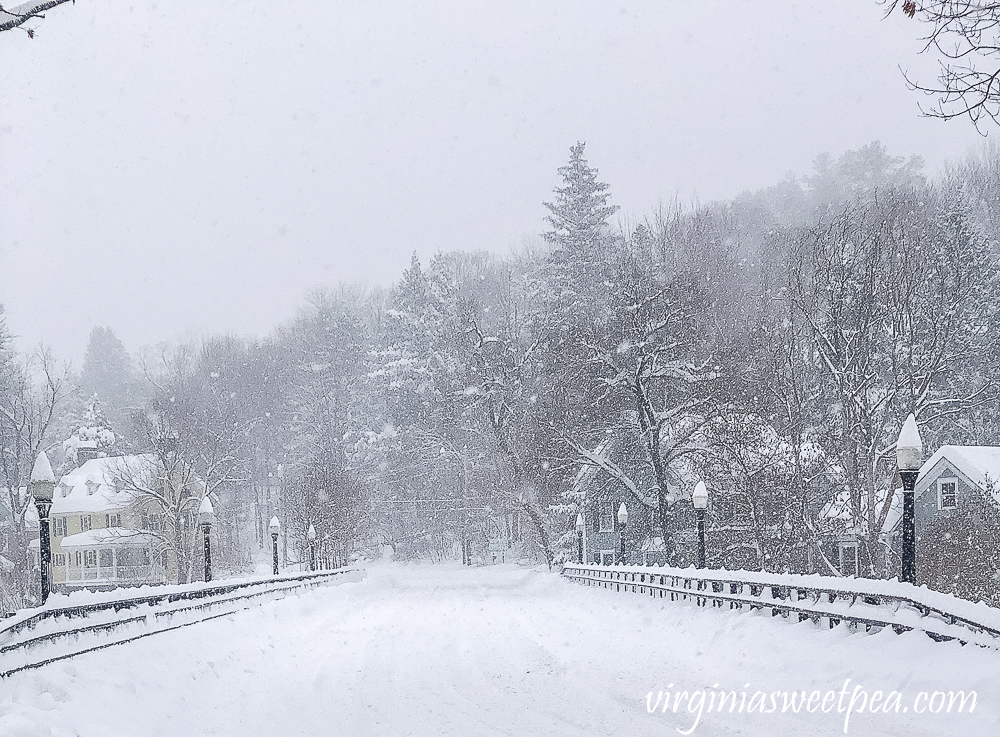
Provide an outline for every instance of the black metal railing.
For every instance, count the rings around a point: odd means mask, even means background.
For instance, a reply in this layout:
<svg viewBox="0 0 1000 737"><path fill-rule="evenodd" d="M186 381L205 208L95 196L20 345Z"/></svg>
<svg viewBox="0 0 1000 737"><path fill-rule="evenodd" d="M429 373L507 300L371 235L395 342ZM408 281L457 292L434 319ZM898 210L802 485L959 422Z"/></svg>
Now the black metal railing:
<svg viewBox="0 0 1000 737"><path fill-rule="evenodd" d="M51 606L23 613L0 628L0 677L92 651L126 643L149 635L176 629L230 614L265 600L329 584L362 579L366 575L363 569L345 568L335 570L225 583L209 586L174 587L164 593L116 599L71 606ZM101 638L122 630L139 628L138 634L122 639L104 642ZM75 646L72 652L55 652L53 648L61 641L71 641ZM164 621L178 619L187 620L167 626ZM226 610L212 614L213 608Z"/></svg>
<svg viewBox="0 0 1000 737"><path fill-rule="evenodd" d="M690 601L699 606L770 611L772 616L797 616L799 621L811 620L832 627L843 623L867 631L889 627L898 633L915 630L922 631L938 641L953 640L1000 649L1000 626L978 622L969 617L900 593L883 593L859 590L837 583L840 579L830 579L830 584L816 585L814 577L802 577L801 581L794 575L785 575L779 583L765 574L697 569L647 568L567 564L562 571L563 576L581 584L679 601ZM1000 622L1000 611L996 611L996 619Z"/></svg>

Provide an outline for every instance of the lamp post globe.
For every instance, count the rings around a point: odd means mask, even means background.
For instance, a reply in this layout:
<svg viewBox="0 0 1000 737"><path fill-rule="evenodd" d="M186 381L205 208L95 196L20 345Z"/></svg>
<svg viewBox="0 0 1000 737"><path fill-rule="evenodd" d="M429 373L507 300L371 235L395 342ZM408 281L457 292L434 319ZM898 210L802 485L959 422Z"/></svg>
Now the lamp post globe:
<svg viewBox="0 0 1000 737"><path fill-rule="evenodd" d="M204 581L209 583L212 579L211 553L210 534L211 526L214 520L214 510L210 500L206 494L201 503L199 509L198 518L203 534L204 558Z"/></svg>
<svg viewBox="0 0 1000 737"><path fill-rule="evenodd" d="M619 524L620 534L620 564L625 566L626 560L626 553L625 530L629 518L629 514L626 505L622 501L617 512L617 519Z"/></svg>
<svg viewBox="0 0 1000 737"><path fill-rule="evenodd" d="M280 530L280 523L277 517L273 516L270 521L268 529L271 535L273 547L273 575L277 576L279 572L278 559L278 538Z"/></svg>
<svg viewBox="0 0 1000 737"><path fill-rule="evenodd" d="M700 479L692 493L692 503L696 512L697 520L698 545L697 560L697 568L704 568L706 556L705 533L705 513L708 506L709 495L706 485Z"/></svg>
<svg viewBox="0 0 1000 737"><path fill-rule="evenodd" d="M39 518L39 537L40 587L41 591L40 604L45 604L50 591L50 572L51 556L49 522L49 513L52 503L55 484L54 474L46 454L42 451L35 460L30 479L30 487Z"/></svg>
<svg viewBox="0 0 1000 737"><path fill-rule="evenodd" d="M584 518L581 511L577 516L575 526L577 532L578 542L578 563L583 565L584 559L584 533L585 527Z"/></svg>
<svg viewBox="0 0 1000 737"><path fill-rule="evenodd" d="M914 489L923 460L923 447L914 415L911 413L903 423L896 446L897 465L903 489L901 572L900 581L916 584L915 540Z"/></svg>
<svg viewBox="0 0 1000 737"><path fill-rule="evenodd" d="M316 562L315 543L317 536L314 526L310 523L307 533L307 538L309 543L310 553L310 571L316 571Z"/></svg>

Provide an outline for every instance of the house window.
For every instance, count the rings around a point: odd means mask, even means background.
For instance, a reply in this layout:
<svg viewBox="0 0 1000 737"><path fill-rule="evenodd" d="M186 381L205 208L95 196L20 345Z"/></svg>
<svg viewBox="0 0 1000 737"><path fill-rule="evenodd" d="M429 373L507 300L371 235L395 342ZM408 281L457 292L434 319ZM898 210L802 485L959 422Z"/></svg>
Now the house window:
<svg viewBox="0 0 1000 737"><path fill-rule="evenodd" d="M609 566L614 565L614 560L615 554L613 550L601 550L600 553L600 564L602 565Z"/></svg>
<svg viewBox="0 0 1000 737"><path fill-rule="evenodd" d="M54 517L52 521L53 537L65 537L67 534L67 519L64 517Z"/></svg>
<svg viewBox="0 0 1000 737"><path fill-rule="evenodd" d="M65 554L55 554L53 557L53 565L63 567L66 565L66 558Z"/></svg>
<svg viewBox="0 0 1000 737"><path fill-rule="evenodd" d="M939 505L939 509L955 509L957 506L957 479L942 479L938 481Z"/></svg>
<svg viewBox="0 0 1000 737"><path fill-rule="evenodd" d="M615 508L613 502L605 502L601 507L599 518L599 532L614 532L614 518Z"/></svg>
<svg viewBox="0 0 1000 737"><path fill-rule="evenodd" d="M840 571L845 576L856 576L858 572L858 554L857 543L841 543L839 547L840 559Z"/></svg>
<svg viewBox="0 0 1000 737"><path fill-rule="evenodd" d="M99 554L100 566L104 568L111 568L113 565L113 553L111 549L100 549Z"/></svg>
<svg viewBox="0 0 1000 737"><path fill-rule="evenodd" d="M88 531L92 529L92 520L90 515L81 515L81 530L84 532Z"/></svg>
<svg viewBox="0 0 1000 737"><path fill-rule="evenodd" d="M143 513L141 519L141 525L142 529L157 532L164 531L163 524L163 515L158 513L156 514Z"/></svg>
<svg viewBox="0 0 1000 737"><path fill-rule="evenodd" d="M85 550L84 553L84 563L85 567L89 568L96 567L97 563L97 550Z"/></svg>
<svg viewBox="0 0 1000 737"><path fill-rule="evenodd" d="M74 558L76 567L80 567L82 564L82 555L80 551L75 551Z"/></svg>
<svg viewBox="0 0 1000 737"><path fill-rule="evenodd" d="M119 512L115 514L106 514L106 528L121 527L121 516Z"/></svg>
<svg viewBox="0 0 1000 737"><path fill-rule="evenodd" d="M160 563L163 569L167 569L169 561L168 551L165 550L160 553Z"/></svg>

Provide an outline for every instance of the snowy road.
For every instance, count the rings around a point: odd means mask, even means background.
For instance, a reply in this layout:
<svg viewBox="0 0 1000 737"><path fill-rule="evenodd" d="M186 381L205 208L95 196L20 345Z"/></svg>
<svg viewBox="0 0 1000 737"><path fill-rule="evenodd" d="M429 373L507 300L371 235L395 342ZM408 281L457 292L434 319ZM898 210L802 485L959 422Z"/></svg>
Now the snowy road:
<svg viewBox="0 0 1000 737"><path fill-rule="evenodd" d="M632 737L687 733L695 722L699 700L684 696L676 711L648 713L648 693L705 690L706 698L694 735L843 735L846 712L821 698L850 684L840 706L882 690L881 702L897 690L900 708L851 715L849 735L956 735L990 737L1000 734L1000 652L934 643L921 634L851 634L841 628L825 631L759 614L701 610L685 605L576 586L547 573L507 567L469 570L454 566L370 568L367 581L322 589L204 624L56 664L0 682L0 736L5 737L125 737L213 735L617 735ZM933 693L977 691L973 714L927 710L939 703ZM708 711L709 697L723 689L745 694L753 712ZM820 692L812 710L782 711L782 692ZM771 692L779 692L774 712L768 712ZM764 705L752 698L758 690L767 695Z"/></svg>

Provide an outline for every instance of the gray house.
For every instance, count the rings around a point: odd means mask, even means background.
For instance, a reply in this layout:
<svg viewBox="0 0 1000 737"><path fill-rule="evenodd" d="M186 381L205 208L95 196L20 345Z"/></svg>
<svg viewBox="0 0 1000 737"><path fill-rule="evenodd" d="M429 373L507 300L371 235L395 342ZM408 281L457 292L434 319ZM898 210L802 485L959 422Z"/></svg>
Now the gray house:
<svg viewBox="0 0 1000 737"><path fill-rule="evenodd" d="M573 493L581 502L585 525L584 538L585 562L607 565L621 564L622 534L625 538L625 565L663 565L669 562L674 551L668 535L666 540L659 528L655 489L638 452L629 452L627 444L620 439L605 441L590 453L590 462L582 467L573 481ZM623 502L628 512L628 522L623 531L616 515ZM619 477L626 474L634 488L630 488Z"/></svg>
<svg viewBox="0 0 1000 737"><path fill-rule="evenodd" d="M918 539L932 520L948 518L956 514L958 509L966 502L986 517L1000 509L1000 446L948 446L940 447L923 465L915 487L915 520L916 532Z"/></svg>
<svg viewBox="0 0 1000 737"><path fill-rule="evenodd" d="M940 447L923 465L915 487L914 521L916 544L918 583L967 598L1000 601L1000 468L1000 446L948 446ZM889 531L890 543L896 554L901 548L900 514ZM888 569L890 574L898 574L898 564Z"/></svg>
<svg viewBox="0 0 1000 737"><path fill-rule="evenodd" d="M1000 446L948 446L940 448L922 465L915 489L914 523L917 546L918 581L937 589L958 593L963 590L962 579L991 577L989 560L983 554L997 547L990 540L1000 537ZM844 575L857 575L859 571L858 537L853 524L848 493L842 489L819 513L819 518L830 527L821 537L821 551L809 550L808 571L827 572L816 556L819 552ZM900 572L901 526L903 499L902 488L894 489L888 513L880 531L881 544L877 566L887 576L898 576ZM876 505L881 508L883 496L876 499Z"/></svg>

